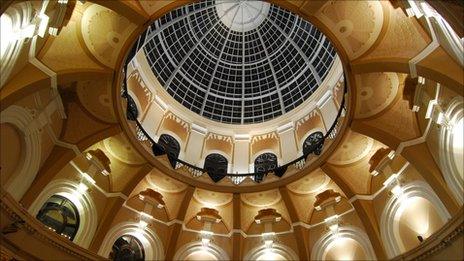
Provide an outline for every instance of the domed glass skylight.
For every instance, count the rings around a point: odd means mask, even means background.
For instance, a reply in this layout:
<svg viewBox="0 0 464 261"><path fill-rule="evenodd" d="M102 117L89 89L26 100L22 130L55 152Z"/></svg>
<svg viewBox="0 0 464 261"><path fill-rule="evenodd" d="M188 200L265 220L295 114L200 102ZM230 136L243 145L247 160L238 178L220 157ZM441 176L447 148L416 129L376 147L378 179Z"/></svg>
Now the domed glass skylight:
<svg viewBox="0 0 464 261"><path fill-rule="evenodd" d="M143 43L144 51L153 72L166 91L176 100L190 110L207 118L223 123L246 124L263 122L272 119L292 110L309 97L321 84L333 64L336 53L328 39L310 23L279 7L262 1L251 1L207 0L184 6L165 15L153 23L140 38L138 43Z"/></svg>

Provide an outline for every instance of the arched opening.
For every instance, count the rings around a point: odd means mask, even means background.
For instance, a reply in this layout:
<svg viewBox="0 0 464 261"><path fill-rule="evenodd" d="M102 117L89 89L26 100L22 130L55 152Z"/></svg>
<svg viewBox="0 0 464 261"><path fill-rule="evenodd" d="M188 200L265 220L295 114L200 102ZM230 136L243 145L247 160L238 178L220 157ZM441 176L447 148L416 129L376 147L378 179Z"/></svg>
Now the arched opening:
<svg viewBox="0 0 464 261"><path fill-rule="evenodd" d="M134 121L136 121L138 116L138 109L136 104L134 100L131 96L132 95L127 94L126 98L127 102L126 115L127 120Z"/></svg>
<svg viewBox="0 0 464 261"><path fill-rule="evenodd" d="M275 251L269 250L270 251L266 251L255 260L262 261L272 260L275 261L281 261L287 260L285 257L278 253L273 252Z"/></svg>
<svg viewBox="0 0 464 261"><path fill-rule="evenodd" d="M338 238L329 244L326 250L323 255L323 260L368 260L364 251L361 245L356 241L352 239L348 238Z"/></svg>
<svg viewBox="0 0 464 261"><path fill-rule="evenodd" d="M172 136L167 134L162 134L159 139L158 142L159 145L162 146L169 158L176 159L179 157L180 151L180 145L178 141Z"/></svg>
<svg viewBox="0 0 464 261"><path fill-rule="evenodd" d="M50 229L55 232L71 240L73 240L78 231L79 225L79 214L76 206L68 199L62 196L58 195L54 195L47 200L39 211L36 217L41 222Z"/></svg>
<svg viewBox="0 0 464 261"><path fill-rule="evenodd" d="M1 33L0 41L0 57L3 58L10 45L10 42L12 42L14 37L13 32L13 22L11 18L8 14L2 14L0 18L0 35Z"/></svg>
<svg viewBox="0 0 464 261"><path fill-rule="evenodd" d="M399 242L402 246L402 252L407 252L420 244L421 240L425 240L427 238L434 232L441 228L444 224L433 205L428 200L421 197L413 197L406 200L400 207L395 217L395 229L400 238L398 238Z"/></svg>
<svg viewBox="0 0 464 261"><path fill-rule="evenodd" d="M51 181L37 197L28 210L29 213L34 216L39 216L42 209L47 203L49 199L56 195L67 199L76 209L76 214L79 221L79 225L76 229L76 233L72 241L82 247L88 247L92 240L98 224L98 214L97 209L93 201L88 192L78 192L78 184L72 182L67 180L58 179L58 180Z"/></svg>
<svg viewBox="0 0 464 261"><path fill-rule="evenodd" d="M185 258L186 261L195 261L212 260L218 260L214 255L205 250L202 250L192 253Z"/></svg>
<svg viewBox="0 0 464 261"><path fill-rule="evenodd" d="M228 160L222 155L217 153L213 153L208 155L205 159L204 168L207 172L208 174L214 182L218 182L220 180L227 174L228 168Z"/></svg>
<svg viewBox="0 0 464 261"><path fill-rule="evenodd" d="M110 259L117 261L141 261L145 260L145 255L143 246L141 242L135 237L131 235L124 235L116 240L112 247L112 251L110 254Z"/></svg>
<svg viewBox="0 0 464 261"><path fill-rule="evenodd" d="M228 254L222 248L215 244L211 242L206 247L200 241L196 241L188 244L184 245L177 250L175 256L174 254L173 260L229 260Z"/></svg>
<svg viewBox="0 0 464 261"><path fill-rule="evenodd" d="M19 201L30 186L35 178L40 166L40 162L42 155L41 140L41 136L36 126L29 123L33 122L34 118L30 111L20 106L12 105L1 112L0 119L2 135L1 143L2 151L2 182L6 178L7 174L3 168L3 155L13 156L14 151L19 148L10 148L9 145L17 145L21 142L21 154L19 160L15 163L14 172L8 174L9 178L6 183L2 183L4 189L10 193L13 198ZM15 130L21 131L15 135ZM12 166L7 167L11 170ZM17 139L20 137L20 141ZM9 136L5 135L12 134Z"/></svg>
<svg viewBox="0 0 464 261"><path fill-rule="evenodd" d="M420 244L420 240L424 239L432 233L436 231L451 218L450 214L444 205L428 184L422 181L415 181L400 187L400 196L393 195L388 201L382 213L380 220L380 232L388 257L392 258L411 249ZM418 239L419 235L423 239Z"/></svg>
<svg viewBox="0 0 464 261"><path fill-rule="evenodd" d="M256 158L254 162L254 172L257 173L265 173L276 168L277 166L277 157L275 154L271 153L263 153Z"/></svg>
<svg viewBox="0 0 464 261"><path fill-rule="evenodd" d="M21 165L24 152L24 141L20 131L13 124L7 123L0 123L0 134L1 132L0 141L0 155L1 155L0 159L1 171L0 180L1 184L6 184L8 181L14 174Z"/></svg>
<svg viewBox="0 0 464 261"><path fill-rule="evenodd" d="M322 132L318 131L309 135L305 140L303 144L303 154L306 155L313 153L316 155L320 155L322 151L324 140L324 136Z"/></svg>
<svg viewBox="0 0 464 261"><path fill-rule="evenodd" d="M148 227L141 229L138 223L130 222L123 222L115 225L108 231L99 249L98 254L104 257L115 258L115 254L114 247L119 239L123 238L127 243L130 235L133 239L128 243L138 244L138 247L143 250L143 256L144 260L164 260L164 249L161 240L155 232ZM118 259L121 260L140 260L138 259ZM119 244L125 243L121 240Z"/></svg>
<svg viewBox="0 0 464 261"><path fill-rule="evenodd" d="M257 157L256 158L254 162L254 181L258 183L262 181L264 178L265 174L277 168L278 163L276 154L271 153L265 153L261 154Z"/></svg>
<svg viewBox="0 0 464 261"><path fill-rule="evenodd" d="M314 245L311 252L311 259L314 260L376 260L376 256L369 239L365 232L356 227L348 226L338 227L338 231L334 234L331 230L321 237Z"/></svg>
<svg viewBox="0 0 464 261"><path fill-rule="evenodd" d="M263 244L251 250L244 258L244 260L297 260L299 259L296 253L290 247L274 242L271 248L267 247Z"/></svg>
<svg viewBox="0 0 464 261"><path fill-rule="evenodd" d="M33 25L33 10L31 2L20 2L22 3L13 4L1 15L0 20L0 65L1 69L0 88L4 85L9 78L10 75L14 74L14 68L20 55L27 38L30 38L34 32L35 25Z"/></svg>
<svg viewBox="0 0 464 261"><path fill-rule="evenodd" d="M440 136L439 140L440 150L441 153L439 155L441 168L446 182L449 187L460 204L464 204L464 139L463 135L464 129L464 109L462 97L459 97L452 100L444 114L448 121L447 126L440 129Z"/></svg>

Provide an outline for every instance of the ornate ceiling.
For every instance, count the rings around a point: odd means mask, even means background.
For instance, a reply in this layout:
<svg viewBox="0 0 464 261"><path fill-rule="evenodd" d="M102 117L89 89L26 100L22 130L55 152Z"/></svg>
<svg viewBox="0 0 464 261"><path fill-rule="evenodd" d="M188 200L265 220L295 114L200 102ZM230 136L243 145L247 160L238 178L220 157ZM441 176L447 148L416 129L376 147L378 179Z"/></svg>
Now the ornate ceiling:
<svg viewBox="0 0 464 261"><path fill-rule="evenodd" d="M254 1L231 7L232 11L245 13L240 17L226 14L229 1L216 5L202 18L230 25L231 30L245 34L259 31L259 24L291 20L315 30L321 42L330 40L339 57L339 77L344 70L346 76L328 82L330 86L288 113L287 122L274 119L254 126L252 132L245 131L247 127L229 130L219 122L203 125L207 119L183 114L159 91L148 92L149 84L140 85L139 92L129 92L137 103L140 117L146 117L144 128L156 143L162 134L168 134L180 141L180 158L200 168L209 153L222 153L230 162L229 173L245 173L253 171L254 157L266 152L275 153L281 166L301 156L305 139L316 131L327 133L345 96L347 104L333 138L327 138L322 155L311 154L303 163L292 163L282 178L271 173L260 183L250 178L237 185L227 176L215 184L207 174L194 178L186 166L173 166L167 155L154 156L152 145L137 133L137 126L126 118L126 107L120 91L124 82L122 71L131 46L149 25L155 29L175 9L181 17L202 5L188 1L91 1L60 4L53 3L44 9L54 27L57 23L53 9L65 14L56 36L28 38L19 53L32 55L18 55L13 65L1 62L10 72L0 90L1 111L2 217L2 229L15 222L14 212L29 228L2 235L13 246L36 258L47 259L50 253L63 259L108 257L116 239L126 234L140 236L146 259L171 259L191 257L227 257L233 260L262 258L271 237L273 253L287 259L339 259L348 258L385 259L408 253L412 248L423 254L430 250L418 242L417 235L444 237L442 225L454 231L453 224L462 214L462 200L459 196L458 176L452 174L457 160L448 151L459 151L453 144L452 124L462 118L462 67L445 45L434 43L426 22L430 17L408 17L405 9L388 1L272 1L268 4ZM53 194L70 196L80 213L81 229L72 243L54 234L34 218L43 205ZM411 196L411 211L404 210L398 201ZM41 2L34 1L20 7L41 10ZM2 249L2 255L20 258L20 254ZM440 112L450 121L439 124L437 118ZM425 219L430 224L427 232L419 232ZM345 247L335 244L333 234L342 239ZM208 253L198 254L207 240ZM94 157L88 157L87 151L99 151ZM144 113L153 109L157 118ZM346 95L342 88L346 81L348 87ZM141 76L152 69L138 71ZM133 61L125 68L132 71ZM269 54L263 58L269 64ZM88 187L84 192L80 183Z"/></svg>

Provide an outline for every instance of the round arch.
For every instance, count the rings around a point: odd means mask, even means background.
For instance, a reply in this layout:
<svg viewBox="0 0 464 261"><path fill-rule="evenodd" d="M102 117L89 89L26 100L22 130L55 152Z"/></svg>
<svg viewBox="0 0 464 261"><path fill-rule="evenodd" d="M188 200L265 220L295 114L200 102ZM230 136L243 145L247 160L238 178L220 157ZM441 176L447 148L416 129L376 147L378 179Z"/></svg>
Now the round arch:
<svg viewBox="0 0 464 261"><path fill-rule="evenodd" d="M178 135L174 132L168 129L160 129L158 134L156 136L156 142L158 142L162 135L167 135L172 137L176 140L179 145L180 149L179 153L178 158L183 158L185 153L186 143L183 139L181 139L179 135Z"/></svg>
<svg viewBox="0 0 464 261"><path fill-rule="evenodd" d="M80 224L76 234L73 240L73 242L84 248L89 246L95 233L98 223L98 214L96 210L96 206L90 196L87 192L80 194L77 189L79 185L69 180L59 179L50 182L38 196L34 202L33 202L28 210L28 212L35 217L43 205L51 196L56 195L63 196L72 202L77 208L79 215Z"/></svg>
<svg viewBox="0 0 464 261"><path fill-rule="evenodd" d="M4 188L8 191L15 200L19 201L26 192L32 183L40 167L41 154L41 138L37 127L33 124L34 118L28 110L22 107L15 105L10 106L2 112L1 111L0 123L10 123L23 133L24 145L24 153L22 157L22 160L19 164L9 180L4 184Z"/></svg>
<svg viewBox="0 0 464 261"><path fill-rule="evenodd" d="M377 260L375 252L368 237L366 233L360 229L356 227L350 226L343 226L345 227L340 227L337 235L335 235L330 231L324 234L315 244L311 252L311 260L322 260L326 252L329 248L337 239L342 238L352 239L353 240L360 244L368 260Z"/></svg>
<svg viewBox="0 0 464 261"><path fill-rule="evenodd" d="M399 233L399 228L397 220L399 211L401 208L402 201L396 197L391 197L388 201L382 213L380 221L380 231L382 240L384 243L386 252L388 257L392 258L404 252L401 245L398 243L401 239ZM444 224L451 216L449 212L430 186L426 182L420 181L414 181L403 186L403 194L405 198L419 197L427 200L434 206Z"/></svg>
<svg viewBox="0 0 464 261"><path fill-rule="evenodd" d="M197 252L204 251L213 256L217 260L230 260L229 256L226 251L217 245L213 243L209 243L208 247L203 246L202 242L198 241L197 241L184 245L176 251L176 253L173 258L173 260L185 260L188 256Z"/></svg>
<svg viewBox="0 0 464 261"><path fill-rule="evenodd" d="M457 97L451 100L445 112L446 117L450 120L451 128L441 128L439 138L439 146L441 153L439 153L439 160L443 175L448 186L461 206L464 202L464 174L462 158L464 155L462 155L463 143L464 141L462 137L464 121L464 103L462 97ZM460 149L462 151L456 151Z"/></svg>
<svg viewBox="0 0 464 261"><path fill-rule="evenodd" d="M226 159L227 159L228 166L227 167L227 172L231 172L230 171L232 167L232 157L223 151L214 149L215 150L209 150L205 153L203 155L201 159L199 160L198 165L199 166L204 167L205 162L207 157L212 154L218 154L222 156Z"/></svg>
<svg viewBox="0 0 464 261"><path fill-rule="evenodd" d="M285 260L299 260L299 258L295 251L289 247L285 245L277 243L273 243L272 248L273 249L267 249L263 243L259 246L252 249L245 255L244 260L257 260L270 253L279 255L285 258Z"/></svg>
<svg viewBox="0 0 464 261"><path fill-rule="evenodd" d="M147 227L143 230L139 228L138 224L133 222L123 222L117 224L112 228L108 231L98 252L98 254L104 257L108 257L112 249L113 245L116 240L122 236L126 235L130 235L135 237L141 242L144 249L145 255L146 260L164 260L164 250L163 245L160 239L156 233L151 229Z"/></svg>
<svg viewBox="0 0 464 261"><path fill-rule="evenodd" d="M1 62L0 90L6 82L13 71L14 67L23 47L27 41L27 38L21 37L17 40L10 40L15 38L14 33L22 30L32 23L33 17L33 8L30 2L22 2L11 6L1 15L2 19L2 39L1 54L0 58ZM8 28L3 27L8 23ZM6 38L8 42L4 42Z"/></svg>

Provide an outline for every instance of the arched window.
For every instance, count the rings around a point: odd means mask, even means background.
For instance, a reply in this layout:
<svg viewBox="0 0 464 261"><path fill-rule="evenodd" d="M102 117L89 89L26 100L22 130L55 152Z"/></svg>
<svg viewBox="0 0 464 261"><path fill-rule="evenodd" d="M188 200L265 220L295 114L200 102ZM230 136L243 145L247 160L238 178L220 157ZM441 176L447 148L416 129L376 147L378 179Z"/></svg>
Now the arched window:
<svg viewBox="0 0 464 261"><path fill-rule="evenodd" d="M159 139L158 143L154 143L152 148L153 152L156 156L167 154L170 163L172 167L172 168L176 168L177 159L178 159L180 151L180 145L178 141L173 137L169 135L165 134L162 134Z"/></svg>
<svg viewBox="0 0 464 261"><path fill-rule="evenodd" d="M112 251L110 255L110 259L118 261L141 261L145 259L145 255L144 250L142 244L138 239L133 236L129 235L124 235L116 240L112 247Z"/></svg>
<svg viewBox="0 0 464 261"><path fill-rule="evenodd" d="M59 234L69 238L71 240L73 240L76 234L79 227L79 215L76 207L71 201L66 198L62 196L56 195L52 195L44 204L38 213L36 217L41 222L45 225Z"/></svg>
<svg viewBox="0 0 464 261"><path fill-rule="evenodd" d="M135 102L132 97L128 94L127 95L127 103L126 114L126 118L129 120L134 121L137 119L138 115L138 111L137 106Z"/></svg>
<svg viewBox="0 0 464 261"><path fill-rule="evenodd" d="M179 155L180 151L180 145L178 141L173 137L169 135L165 134L162 134L159 139L158 143L162 146L168 156L169 157L173 157L171 158L177 159Z"/></svg>
<svg viewBox="0 0 464 261"><path fill-rule="evenodd" d="M313 153L316 155L320 155L322 151L324 140L324 136L322 132L318 131L311 134L306 138L303 144L303 154L306 155Z"/></svg>
<svg viewBox="0 0 464 261"><path fill-rule="evenodd" d="M265 174L272 170L273 170L277 168L277 157L275 154L271 153L263 153L256 158L254 162L254 171L255 175L254 178L255 182L261 182L263 179Z"/></svg>
<svg viewBox="0 0 464 261"><path fill-rule="evenodd" d="M277 157L275 154L271 153L263 153L256 158L254 162L254 172L257 173L265 173L271 170L274 170L277 166Z"/></svg>
<svg viewBox="0 0 464 261"><path fill-rule="evenodd" d="M227 173L228 167L228 160L223 156L219 154L215 153L211 154L209 154L205 159L204 168L213 181L216 182L220 181Z"/></svg>

